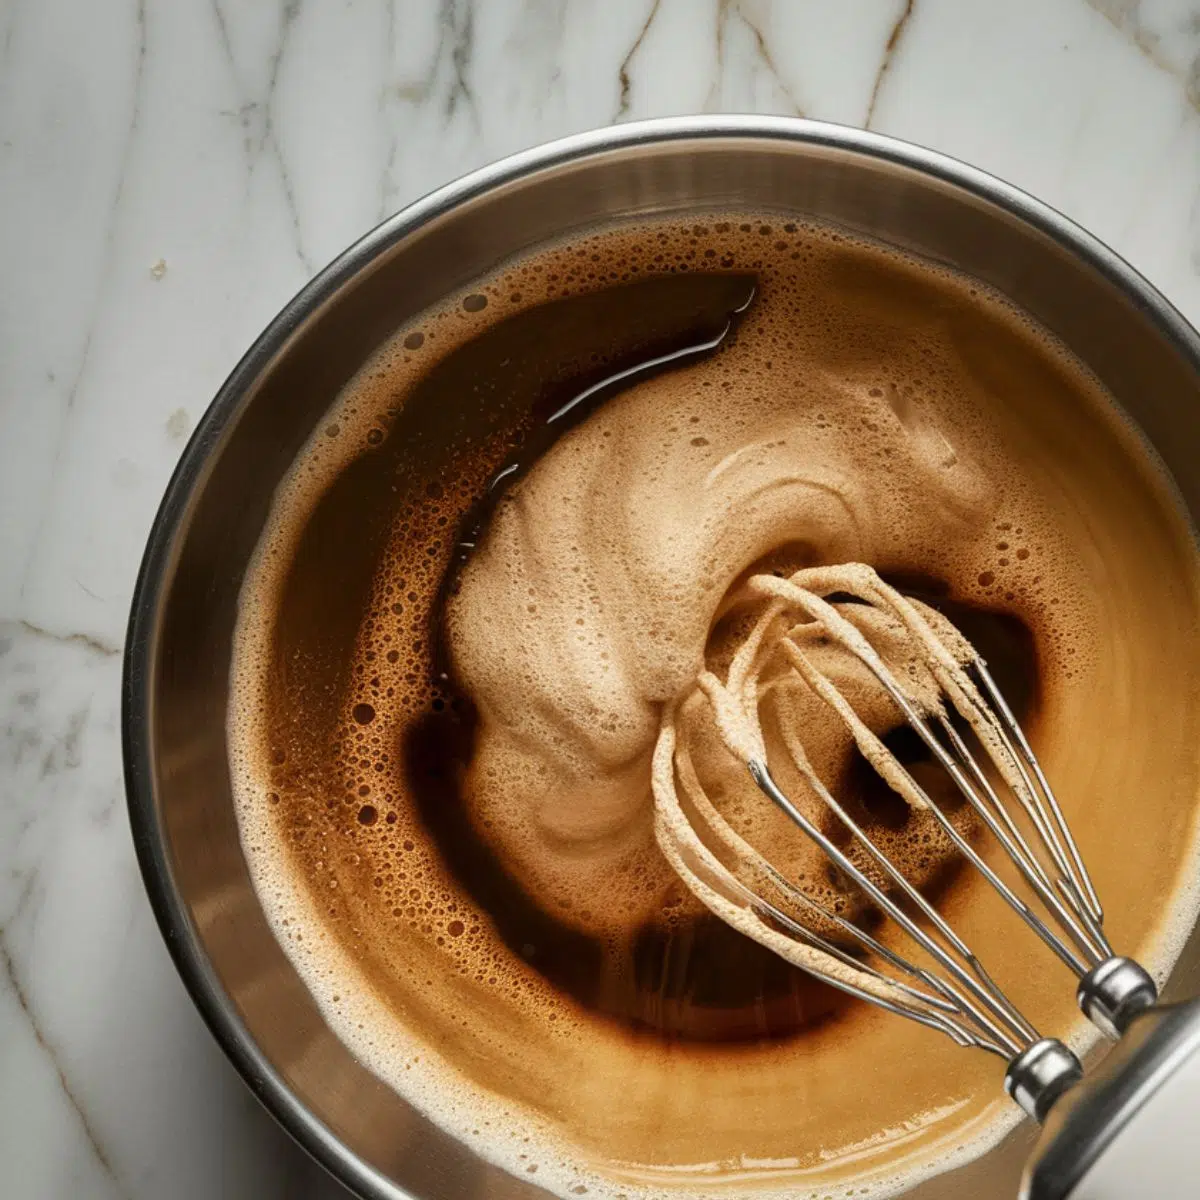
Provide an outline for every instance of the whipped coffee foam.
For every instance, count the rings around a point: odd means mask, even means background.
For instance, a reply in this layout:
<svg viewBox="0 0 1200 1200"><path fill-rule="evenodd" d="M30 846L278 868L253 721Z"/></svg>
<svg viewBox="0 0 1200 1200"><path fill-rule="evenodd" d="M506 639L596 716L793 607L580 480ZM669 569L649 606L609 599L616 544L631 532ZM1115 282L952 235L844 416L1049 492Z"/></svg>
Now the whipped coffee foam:
<svg viewBox="0 0 1200 1200"><path fill-rule="evenodd" d="M255 884L277 934L337 1033L385 1081L485 1156L561 1195L885 1195L988 1147L1015 1121L995 1063L888 1015L845 1004L745 941L710 927L655 845L649 771L663 706L686 694L703 668L722 669L746 626L737 584L751 573L860 559L961 617L1025 691L1022 712L1106 901L1113 941L1163 976L1192 920L1200 692L1194 640L1200 603L1193 538L1159 469L1092 378L1020 312L968 279L837 232L770 217L717 217L601 230L517 262L401 330L346 388L282 487L242 597L229 725L239 818ZM928 831L863 787L846 731L798 694L787 719L803 723L815 766L878 822L878 837L935 899L1021 1007L1044 1031L1079 1035L1069 979ZM733 336L709 357L618 392L546 449L506 490L478 536L459 527L498 469L532 433L536 400L571 378L591 379L692 312L731 305L721 275L757 278L758 294ZM856 902L803 844L763 817L760 845L832 904ZM766 803L714 749L701 765L733 809Z"/></svg>

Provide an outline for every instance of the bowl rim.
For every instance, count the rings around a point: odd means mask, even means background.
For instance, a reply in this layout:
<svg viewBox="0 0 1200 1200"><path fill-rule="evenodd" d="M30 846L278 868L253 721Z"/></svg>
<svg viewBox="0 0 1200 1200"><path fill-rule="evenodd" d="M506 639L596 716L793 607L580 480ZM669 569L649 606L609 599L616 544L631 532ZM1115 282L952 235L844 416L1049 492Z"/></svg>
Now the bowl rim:
<svg viewBox="0 0 1200 1200"><path fill-rule="evenodd" d="M1050 238L1133 300L1199 374L1200 335L1159 291L1109 247L1054 208L997 177L940 152L874 132L799 118L725 114L658 118L585 131L523 150L477 169L425 195L378 224L329 263L285 304L227 377L196 426L172 474L152 523L134 589L124 648L121 713L123 767L129 817L137 858L150 903L174 964L202 1018L251 1091L298 1144L340 1182L368 1200L419 1200L353 1152L301 1102L255 1041L222 986L187 909L173 871L156 800L152 738L153 691L165 581L176 553L179 529L221 435L251 387L302 324L345 284L403 238L475 197L535 173L611 152L688 141L758 141L837 149L913 170L989 203Z"/></svg>

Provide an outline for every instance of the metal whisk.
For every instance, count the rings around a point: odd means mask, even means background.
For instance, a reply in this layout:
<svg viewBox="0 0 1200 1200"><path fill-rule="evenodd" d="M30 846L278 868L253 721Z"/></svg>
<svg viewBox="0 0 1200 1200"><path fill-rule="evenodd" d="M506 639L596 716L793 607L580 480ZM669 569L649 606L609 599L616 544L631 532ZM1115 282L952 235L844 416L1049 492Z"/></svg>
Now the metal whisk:
<svg viewBox="0 0 1200 1200"><path fill-rule="evenodd" d="M802 730L783 728L769 754L759 707L775 689L806 686L843 719L859 751L910 808L928 813L947 840L1077 978L1081 1010L1106 1034L1115 1038L1158 999L1155 983L1141 965L1115 954L1103 930L1103 909L1057 800L1037 758L981 657L942 614L888 586L866 565L804 569L785 579L763 574L749 579L745 595L762 609L734 655L724 681L706 670L696 683L727 749L744 762L756 786L817 846L863 901L891 922L888 933L873 932L787 878L736 830L709 797L679 731L680 706L666 713L653 765L658 843L690 890L716 915L835 987L1007 1060L1005 1088L1026 1113L1040 1121L1083 1073L1077 1058L1061 1041L1041 1036L992 979L973 951L824 782L808 760ZM838 647L866 667L1016 869L1001 874L868 726L817 662L814 648ZM768 759L781 754L848 834L845 850L783 791ZM881 631L892 651L887 661L875 644Z"/></svg>

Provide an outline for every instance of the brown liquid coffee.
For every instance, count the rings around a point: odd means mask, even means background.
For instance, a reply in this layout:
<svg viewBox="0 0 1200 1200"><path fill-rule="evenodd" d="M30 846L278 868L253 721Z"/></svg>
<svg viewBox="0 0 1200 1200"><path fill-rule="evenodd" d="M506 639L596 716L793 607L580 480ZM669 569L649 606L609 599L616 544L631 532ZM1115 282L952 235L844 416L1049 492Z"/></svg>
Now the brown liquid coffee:
<svg viewBox="0 0 1200 1200"><path fill-rule="evenodd" d="M884 1191L991 1140L1010 1122L996 1063L840 997L700 911L657 854L651 830L646 735L660 706L723 641L721 599L745 572L858 557L945 611L982 650L1038 745L1095 871L1118 947L1165 969L1193 912L1183 873L1192 865L1200 709L1194 638L1199 607L1195 548L1164 478L1087 373L1008 306L972 282L834 232L772 220L709 218L697 226L653 225L600 232L518 263L399 333L347 390L286 481L243 596L230 727L244 844L273 925L342 1038L384 1078L483 1153L563 1194L733 1190L819 1194L848 1179ZM1027 1013L1049 1033L1072 1025L1072 982L954 861L913 826L854 754L831 747L837 785L963 931ZM892 744L910 759L919 751L897 730Z"/></svg>

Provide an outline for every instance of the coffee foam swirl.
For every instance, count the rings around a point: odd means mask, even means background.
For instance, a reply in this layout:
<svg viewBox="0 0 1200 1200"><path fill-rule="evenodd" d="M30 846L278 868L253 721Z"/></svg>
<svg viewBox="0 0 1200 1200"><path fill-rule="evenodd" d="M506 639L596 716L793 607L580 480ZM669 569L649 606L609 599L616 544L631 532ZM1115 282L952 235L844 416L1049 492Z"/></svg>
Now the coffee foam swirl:
<svg viewBox="0 0 1200 1200"><path fill-rule="evenodd" d="M604 886L614 871L653 854L649 841L649 762L663 704L681 695L700 671L716 617L731 586L760 558L790 544L809 561L904 562L914 546L942 546L938 573L957 580L965 574L949 555L986 553L1005 484L980 464L998 456L985 433L955 428L947 398L961 387L941 346L922 364L919 387L881 376L870 355L836 338L801 308L799 282L767 290L720 358L632 388L566 437L520 484L495 517L447 615L456 672L480 708L483 728L470 782L471 803L516 872L555 915L603 934L653 915L664 879L637 872L647 885L610 898L604 909L582 912L572 898Z"/></svg>
<svg viewBox="0 0 1200 1200"><path fill-rule="evenodd" d="M1160 975L1175 953L1194 906L1177 883L1189 863L1197 776L1188 748L1200 732L1193 661L1197 607L1194 550L1164 486L1091 379L1008 304L954 275L829 230L764 219L707 219L701 226L661 225L603 231L520 262L402 330L351 383L283 486L242 598L228 729L239 816L251 872L274 928L336 1031L381 1077L479 1152L559 1194L823 1194L851 1180L859 1195L886 1194L989 1145L1012 1123L992 1069L890 1018L854 1011L787 1041L692 1050L630 1036L554 989L445 864L400 770L405 731L451 697L437 679L428 626L437 588L453 557L457 518L486 484L503 432L483 432L470 455L404 491L359 625L348 682L335 693L337 723L325 738L311 733L327 697L299 695L294 726L277 715L279 687L304 686L275 663L282 599L303 528L335 478L388 437L389 420L430 367L508 314L640 277L707 267L757 272L762 292L733 342L708 362L654 379L613 399L547 453L497 511L447 616L455 666L481 716L466 795L474 827L544 909L623 955L624 935L648 921L675 930L688 915L652 837L649 764L660 707L737 640L736 580L752 568L854 558L939 577L963 600L1015 612L1034 630L1042 676L1038 748L1069 803L1087 803L1100 769L1148 804L1146 844L1097 872L1117 895L1113 923ZM1023 1008L1057 1031L1073 1020L1069 989L1051 985L1036 950L1019 943L1001 952ZM1082 752L1072 731L1118 720L1137 730L1163 771ZM1117 636L1142 611L1137 580L1154 574L1168 615L1133 648ZM966 882L945 900L987 948L992 911ZM1091 828L1094 850L1120 825L1120 807L1101 795ZM885 1052L894 1072L869 1100L855 1082ZM1139 862L1159 862L1158 889L1120 887ZM917 873L940 865L918 839L907 862ZM1179 916L1168 926L1160 918L1169 894ZM1110 514L1114 485L1128 502Z"/></svg>

